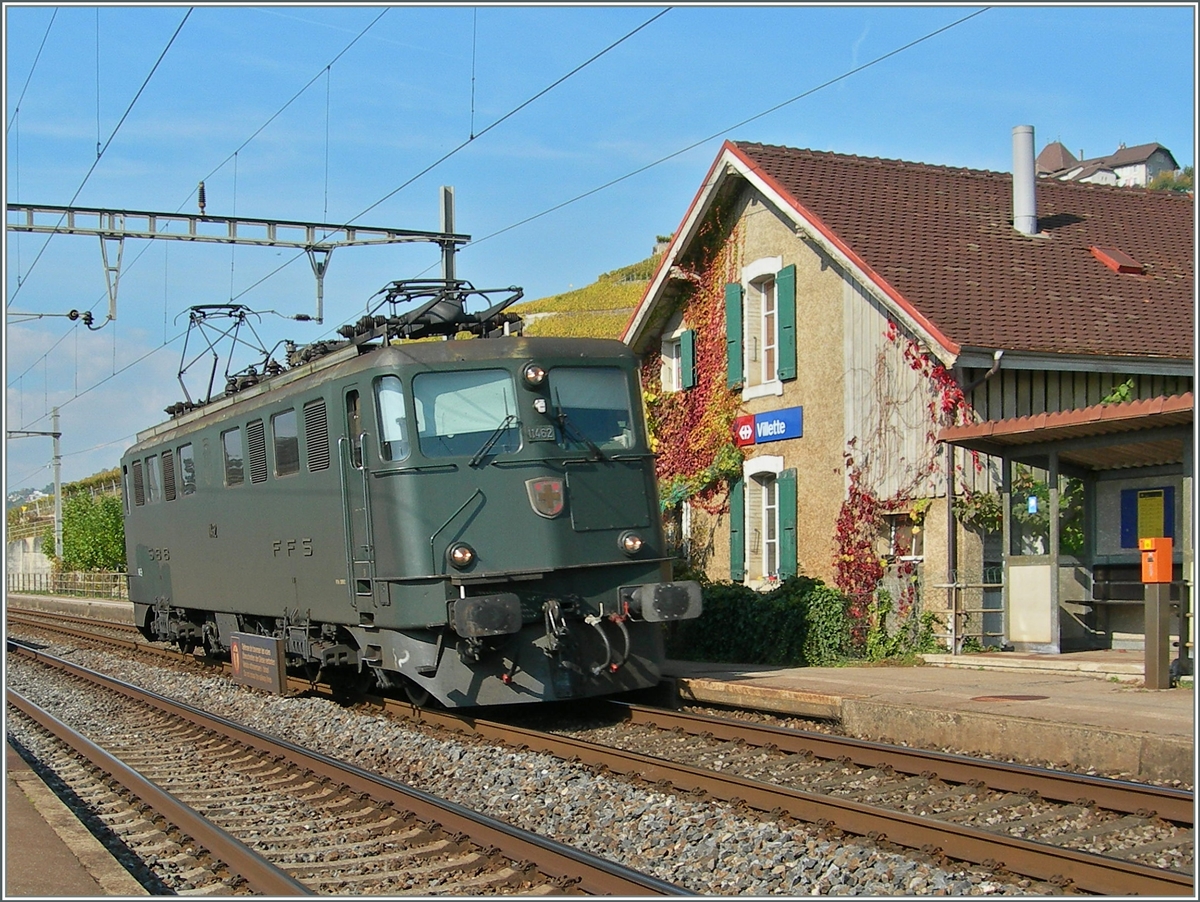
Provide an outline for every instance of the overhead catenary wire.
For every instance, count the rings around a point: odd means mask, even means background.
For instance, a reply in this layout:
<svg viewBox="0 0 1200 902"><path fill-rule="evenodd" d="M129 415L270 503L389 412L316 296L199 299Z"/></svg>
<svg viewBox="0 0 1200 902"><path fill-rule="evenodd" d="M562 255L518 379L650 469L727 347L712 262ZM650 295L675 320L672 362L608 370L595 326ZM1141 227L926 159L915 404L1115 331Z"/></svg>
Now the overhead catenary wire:
<svg viewBox="0 0 1200 902"><path fill-rule="evenodd" d="M594 55L490 124L477 134L472 133L470 137L391 191L367 207L343 224L342 228L349 227L373 209L386 201L458 153L478 138L484 135L594 62L670 11L666 8ZM304 256L303 252L293 256L236 295L232 300L237 300L274 276Z"/></svg>
<svg viewBox="0 0 1200 902"><path fill-rule="evenodd" d="M24 85L16 103L13 114L6 128L6 133L11 130L16 119L29 86L58 11L55 6L37 51Z"/></svg>
<svg viewBox="0 0 1200 902"><path fill-rule="evenodd" d="M210 178L222 168L231 160L235 159L238 154L273 121L283 112L313 84L317 81L322 73L326 71L352 48L389 10L385 9L378 15L366 26L347 44L301 89L288 100L231 153L206 176L200 180L202 182ZM71 332L67 330L60 339L45 352L42 357L32 362L28 368L21 375L27 373L40 362L45 357L52 353ZM139 252L129 263L124 266L124 271L126 274L131 271L148 249L150 245L146 244ZM176 212L182 209L188 202L193 194L189 194L177 208ZM107 295L101 295L92 305L93 308L107 297ZM11 381L8 384L10 387L13 383ZM180 27L181 29L183 24L181 21ZM114 351L114 361L115 359L115 349ZM42 246L44 251L45 245ZM9 302L11 305L12 298ZM32 264L30 268L32 271Z"/></svg>
<svg viewBox="0 0 1200 902"><path fill-rule="evenodd" d="M988 11L991 7L984 7L943 26L773 106L726 127L648 164L590 190L473 241L472 245L498 236L572 204L635 176L723 135L816 93L950 30ZM348 226L367 212L385 201L463 148L513 115L619 44L670 10L664 10L610 46L491 124L480 132L365 209L346 224ZM181 333L131 362L111 376L99 381L65 403L69 403L92 391L183 337ZM234 300L241 297L301 257L301 253L283 264L236 295ZM270 120L254 134L261 131Z"/></svg>
<svg viewBox="0 0 1200 902"><path fill-rule="evenodd" d="M745 125L755 121L818 92L914 47L966 22L988 11L991 7L984 7L888 52L756 114L724 128L654 161L540 212L472 241L470 245L476 245L557 211L655 167Z"/></svg>
<svg viewBox="0 0 1200 902"><path fill-rule="evenodd" d="M98 149L96 160L91 165L67 206L73 205L97 167L104 154L118 133L181 31L194 9L189 8L144 80L102 148ZM28 281L28 277L41 258L46 248L54 236L53 232L46 239L38 253L26 272L24 281L20 282L7 302L8 307L12 304L21 289Z"/></svg>

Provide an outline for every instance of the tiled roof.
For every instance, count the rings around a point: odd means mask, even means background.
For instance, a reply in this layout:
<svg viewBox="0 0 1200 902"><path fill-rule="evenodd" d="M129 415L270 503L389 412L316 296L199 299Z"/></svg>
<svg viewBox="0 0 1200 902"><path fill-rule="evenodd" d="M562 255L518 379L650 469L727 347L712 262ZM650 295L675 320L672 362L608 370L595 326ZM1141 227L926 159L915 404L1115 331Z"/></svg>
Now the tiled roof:
<svg viewBox="0 0 1200 902"><path fill-rule="evenodd" d="M1036 159L1037 172L1057 172L1077 164L1079 162L1061 142L1055 141L1045 147Z"/></svg>
<svg viewBox="0 0 1200 902"><path fill-rule="evenodd" d="M1122 147L1104 159L1111 166L1123 166L1146 162L1155 152L1160 150L1173 158L1169 150L1157 143L1149 143L1132 147Z"/></svg>
<svg viewBox="0 0 1200 902"><path fill-rule="evenodd" d="M783 199L840 241L942 333L959 346L1029 352L1192 359L1194 287L1194 200L1172 193L1038 179L1036 190L1039 236L1023 236L1012 227L1012 175L732 141L732 149L783 191ZM1145 266L1145 275L1113 272L1091 254L1093 246L1118 248Z"/></svg>

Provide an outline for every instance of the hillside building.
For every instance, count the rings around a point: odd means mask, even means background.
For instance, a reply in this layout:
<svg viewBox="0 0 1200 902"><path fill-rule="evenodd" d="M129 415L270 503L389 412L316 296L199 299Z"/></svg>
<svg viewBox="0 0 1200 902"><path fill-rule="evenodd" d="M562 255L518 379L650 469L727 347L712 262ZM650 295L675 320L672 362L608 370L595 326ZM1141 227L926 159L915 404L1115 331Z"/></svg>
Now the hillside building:
<svg viewBox="0 0 1200 902"><path fill-rule="evenodd" d="M766 588L799 571L846 590L859 612L884 589L900 610L936 610L952 649L995 646L1050 653L1092 647L1141 647L1137 537L1172 535L1185 616L1192 582L1193 203L1178 195L1035 177L1032 127L1013 132L1015 175L741 142L726 142L708 172L622 337L641 354L668 522L691 561L711 578Z"/></svg>

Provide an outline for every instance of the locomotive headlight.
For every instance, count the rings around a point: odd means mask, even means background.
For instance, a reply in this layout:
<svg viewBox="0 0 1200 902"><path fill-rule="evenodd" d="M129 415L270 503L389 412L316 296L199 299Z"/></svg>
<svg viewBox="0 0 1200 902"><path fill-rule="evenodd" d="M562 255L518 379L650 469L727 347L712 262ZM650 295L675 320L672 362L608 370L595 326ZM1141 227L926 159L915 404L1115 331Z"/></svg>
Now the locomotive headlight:
<svg viewBox="0 0 1200 902"><path fill-rule="evenodd" d="M540 386L545 380L546 376L546 372L543 367L535 363L531 363L526 365L523 372L523 376L528 385L532 387Z"/></svg>
<svg viewBox="0 0 1200 902"><path fill-rule="evenodd" d="M451 546L448 551L448 557L452 565L459 569L464 569L474 562L476 555L475 551L471 547L465 543L459 542Z"/></svg>
<svg viewBox="0 0 1200 902"><path fill-rule="evenodd" d="M619 539L619 544L623 552L631 556L636 555L642 548L644 544L644 540L637 533L630 531L622 533Z"/></svg>

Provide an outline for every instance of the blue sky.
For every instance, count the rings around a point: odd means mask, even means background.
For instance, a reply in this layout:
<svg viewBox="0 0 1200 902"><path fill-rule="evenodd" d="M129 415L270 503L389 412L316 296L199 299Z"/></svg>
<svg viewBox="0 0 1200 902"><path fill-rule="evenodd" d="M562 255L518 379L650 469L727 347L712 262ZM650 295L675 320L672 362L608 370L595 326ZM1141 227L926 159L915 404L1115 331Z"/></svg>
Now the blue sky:
<svg viewBox="0 0 1200 902"><path fill-rule="evenodd" d="M458 229L475 240L457 255L458 275L482 288L521 285L530 299L561 292L648 256L658 235L674 231L725 138L998 171L1011 171L1011 127L1033 124L1037 150L1056 139L1089 158L1141 143L1163 143L1183 166L1195 163L1195 5L765 5L211 6L53 6L4 4L6 203L196 212L196 184L203 178L211 214L437 230L439 185L455 186ZM163 408L184 396L177 380L188 307L234 302L289 314L316 312L314 278L304 257L264 280L295 252L168 241L126 243L116 321L92 332L59 316L70 309L108 311L104 272L97 238L6 232L6 429L49 430L49 408L60 407L64 481L114 466L137 431L164 419ZM309 342L360 316L370 296L393 279L438 275L433 245L338 249L326 275L324 326L266 315L254 326L268 346L283 337ZM49 438L6 441L6 487L43 486L51 481ZM474 135L479 136L426 174L417 175Z"/></svg>

